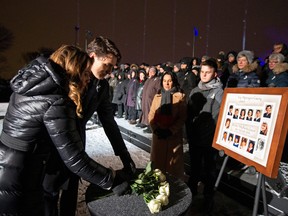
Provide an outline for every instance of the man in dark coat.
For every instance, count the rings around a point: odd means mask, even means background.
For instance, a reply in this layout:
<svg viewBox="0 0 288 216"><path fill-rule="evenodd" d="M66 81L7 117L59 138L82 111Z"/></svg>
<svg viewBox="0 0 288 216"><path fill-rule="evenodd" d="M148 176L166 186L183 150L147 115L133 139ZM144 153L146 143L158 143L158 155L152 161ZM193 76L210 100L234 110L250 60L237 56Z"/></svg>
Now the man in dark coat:
<svg viewBox="0 0 288 216"><path fill-rule="evenodd" d="M180 88L184 90L185 95L189 95L192 89L196 87L198 82L197 80L198 80L197 76L193 73L192 72L192 58L190 57L185 57L180 60L181 65L180 66L180 70L177 74L178 82L179 80ZM188 102L189 97L186 97L186 101Z"/></svg>

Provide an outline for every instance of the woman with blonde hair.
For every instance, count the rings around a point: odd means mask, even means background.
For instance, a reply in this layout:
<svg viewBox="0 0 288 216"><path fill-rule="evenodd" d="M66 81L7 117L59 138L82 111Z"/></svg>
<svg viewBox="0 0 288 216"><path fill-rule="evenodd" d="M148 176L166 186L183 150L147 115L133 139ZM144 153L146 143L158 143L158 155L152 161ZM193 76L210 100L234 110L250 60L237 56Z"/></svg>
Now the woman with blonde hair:
<svg viewBox="0 0 288 216"><path fill-rule="evenodd" d="M260 133L262 135L267 135L268 130L268 126L267 122L263 122L261 126Z"/></svg>
<svg viewBox="0 0 288 216"><path fill-rule="evenodd" d="M81 98L90 80L91 68L93 61L86 52L77 47L69 45L63 45L52 54L50 58L38 57L23 68L18 73L11 81L11 87L13 91L3 123L3 129L0 138L0 215L44 215L44 195L42 186L44 174L56 172L65 166L71 171L84 179L105 189L111 189L115 175L112 169L108 169L91 159L85 151L77 123L82 116L82 107Z"/></svg>

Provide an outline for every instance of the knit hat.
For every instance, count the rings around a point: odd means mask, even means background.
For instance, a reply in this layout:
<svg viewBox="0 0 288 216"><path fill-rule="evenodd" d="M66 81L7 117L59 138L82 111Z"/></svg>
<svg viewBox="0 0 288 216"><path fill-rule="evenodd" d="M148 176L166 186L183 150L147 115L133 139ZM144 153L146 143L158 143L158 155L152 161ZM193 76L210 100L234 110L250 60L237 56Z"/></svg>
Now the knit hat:
<svg viewBox="0 0 288 216"><path fill-rule="evenodd" d="M192 61L192 58L190 57L183 57L180 61L181 64L191 65Z"/></svg>
<svg viewBox="0 0 288 216"><path fill-rule="evenodd" d="M232 58L232 55L235 59L237 56L237 52L233 51L229 51L231 52L228 52L227 57L228 59L231 55Z"/></svg>
<svg viewBox="0 0 288 216"><path fill-rule="evenodd" d="M237 59L241 57L246 57L246 58L250 65L253 61L254 57L254 56L253 52L248 50L244 50L240 52L239 52L237 56Z"/></svg>

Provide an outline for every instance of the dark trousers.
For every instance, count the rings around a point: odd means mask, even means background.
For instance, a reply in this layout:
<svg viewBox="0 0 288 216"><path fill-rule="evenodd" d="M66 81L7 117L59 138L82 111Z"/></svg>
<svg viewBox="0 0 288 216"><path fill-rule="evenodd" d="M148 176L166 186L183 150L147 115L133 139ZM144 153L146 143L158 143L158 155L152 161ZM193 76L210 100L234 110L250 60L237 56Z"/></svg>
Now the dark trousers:
<svg viewBox="0 0 288 216"><path fill-rule="evenodd" d="M209 146L205 147L191 146L189 143L189 149L190 157L191 165L190 163L191 171L190 176L188 184L191 190L193 195L196 195L197 193L198 182L200 181L205 184L204 185L204 189L203 194L205 199L209 200L213 198L214 192L214 187L216 180L217 176L216 171L216 161L217 151L213 148Z"/></svg>
<svg viewBox="0 0 288 216"><path fill-rule="evenodd" d="M124 108L125 120L129 119L128 118L128 106L124 104Z"/></svg>
<svg viewBox="0 0 288 216"><path fill-rule="evenodd" d="M123 111L124 113L123 108L124 110L123 105L121 102L121 104L117 104L118 114L117 115L118 117L122 117L123 115Z"/></svg>
<svg viewBox="0 0 288 216"><path fill-rule="evenodd" d="M136 120L137 114L135 107L132 107L128 106L128 120Z"/></svg>
<svg viewBox="0 0 288 216"><path fill-rule="evenodd" d="M45 216L74 216L76 212L77 205L78 189L79 177L71 173L69 180L67 182L67 175L65 178L62 174L58 173L55 175L46 175L44 181L43 180L44 196ZM58 208L58 201L59 203L59 211ZM59 194L61 190L61 195Z"/></svg>

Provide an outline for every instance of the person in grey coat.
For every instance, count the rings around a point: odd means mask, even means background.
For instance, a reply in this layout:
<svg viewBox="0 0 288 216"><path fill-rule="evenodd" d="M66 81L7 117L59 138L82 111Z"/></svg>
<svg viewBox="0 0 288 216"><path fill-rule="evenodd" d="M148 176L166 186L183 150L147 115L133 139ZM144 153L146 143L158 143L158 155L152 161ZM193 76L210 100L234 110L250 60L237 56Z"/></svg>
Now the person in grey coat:
<svg viewBox="0 0 288 216"><path fill-rule="evenodd" d="M196 196L198 192L198 182L200 181L204 183L204 191L203 191L207 213L211 212L213 207L214 186L216 179L216 159L217 151L212 146L213 139L221 103L223 94L222 84L220 80L217 76L217 64L215 59L209 59L201 63L200 80L197 87L193 89L189 95L187 121L186 126L190 157L190 176L188 184L192 192L193 196Z"/></svg>

